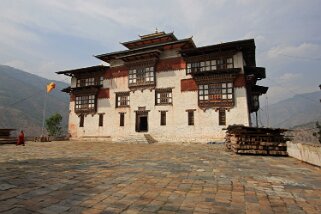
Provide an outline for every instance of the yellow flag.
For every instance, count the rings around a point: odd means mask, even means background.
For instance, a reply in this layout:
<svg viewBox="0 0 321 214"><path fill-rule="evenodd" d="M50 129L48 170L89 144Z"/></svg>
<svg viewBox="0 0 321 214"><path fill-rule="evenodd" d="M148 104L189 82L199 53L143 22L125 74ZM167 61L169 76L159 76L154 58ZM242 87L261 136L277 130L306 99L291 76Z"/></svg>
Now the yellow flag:
<svg viewBox="0 0 321 214"><path fill-rule="evenodd" d="M52 91L55 87L56 86L54 82L52 82L48 84L47 87L47 93L51 92L51 89Z"/></svg>

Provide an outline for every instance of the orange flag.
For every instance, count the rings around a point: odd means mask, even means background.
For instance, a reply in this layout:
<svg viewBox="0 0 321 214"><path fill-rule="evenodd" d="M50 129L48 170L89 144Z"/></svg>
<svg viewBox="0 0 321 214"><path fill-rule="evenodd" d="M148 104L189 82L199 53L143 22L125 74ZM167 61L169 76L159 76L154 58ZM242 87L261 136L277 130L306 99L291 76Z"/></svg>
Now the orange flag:
<svg viewBox="0 0 321 214"><path fill-rule="evenodd" d="M56 83L52 82L48 84L47 87L47 93L48 93L52 92L50 91L54 89L56 85L54 84Z"/></svg>

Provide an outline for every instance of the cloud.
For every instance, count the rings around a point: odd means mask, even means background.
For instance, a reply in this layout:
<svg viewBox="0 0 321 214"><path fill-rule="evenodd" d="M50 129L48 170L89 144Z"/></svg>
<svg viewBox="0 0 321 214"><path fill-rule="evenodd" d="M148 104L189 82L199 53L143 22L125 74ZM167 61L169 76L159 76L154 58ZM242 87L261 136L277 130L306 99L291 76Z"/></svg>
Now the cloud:
<svg viewBox="0 0 321 214"><path fill-rule="evenodd" d="M300 57L304 58L304 57L313 59L316 58L321 58L321 45L319 44L305 43L303 43L297 46L284 46L284 45L273 47L269 50L267 54L269 58L276 58L281 56L294 57Z"/></svg>
<svg viewBox="0 0 321 214"><path fill-rule="evenodd" d="M281 75L279 79L283 82L288 82L286 83L292 82L298 80L301 76L301 74L293 73L283 73L285 74Z"/></svg>
<svg viewBox="0 0 321 214"><path fill-rule="evenodd" d="M247 0L236 0L232 1L222 0L167 0L159 1L139 0L135 1L121 0L116 1L108 0L75 0L71 1L59 0L52 1L34 0L30 1L16 0L2 0L0 10L0 63L5 63L42 76L48 76L52 78L61 78L54 71L81 67L101 63L90 55L121 50L125 48L118 43L139 38L138 35L150 33L154 31L156 27L167 32L174 31L177 38L184 38L192 36L198 46L209 45L243 39L254 38L256 43L256 53L257 65L267 67L267 76L284 84L299 82L302 90L310 89L311 82L321 79L319 70L320 60L309 61L303 58L321 58L321 30L317 27L321 18L319 11L321 1L285 1L280 5L278 0L261 1ZM267 84L272 92L276 86L269 82L262 81L261 85ZM310 75L300 75L303 71ZM286 96L286 92L282 91L282 97Z"/></svg>

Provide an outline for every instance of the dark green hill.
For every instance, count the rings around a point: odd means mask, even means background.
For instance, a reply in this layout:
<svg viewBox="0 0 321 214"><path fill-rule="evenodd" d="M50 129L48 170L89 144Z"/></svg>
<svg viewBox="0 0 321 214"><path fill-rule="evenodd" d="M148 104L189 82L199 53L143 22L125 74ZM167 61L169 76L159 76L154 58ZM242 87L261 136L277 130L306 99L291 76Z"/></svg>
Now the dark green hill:
<svg viewBox="0 0 321 214"><path fill-rule="evenodd" d="M24 129L27 136L37 136L41 134L42 119L46 85L52 81L17 69L8 66L0 65L0 128L7 128ZM67 94L60 91L63 88L68 87L68 84L58 81L54 81L56 84L56 88L51 93L47 94L47 102L46 115L47 117L56 112L60 113L63 117L63 125L65 130L66 130L69 108L69 98Z"/></svg>

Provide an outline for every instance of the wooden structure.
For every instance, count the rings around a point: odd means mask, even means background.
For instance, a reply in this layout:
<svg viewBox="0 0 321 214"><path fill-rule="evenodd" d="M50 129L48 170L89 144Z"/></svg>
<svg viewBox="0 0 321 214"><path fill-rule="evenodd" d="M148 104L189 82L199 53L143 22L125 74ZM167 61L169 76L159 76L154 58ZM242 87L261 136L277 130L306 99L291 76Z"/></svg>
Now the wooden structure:
<svg viewBox="0 0 321 214"><path fill-rule="evenodd" d="M0 144L15 144L17 142L17 138L11 136L11 132L17 130L15 129L0 129Z"/></svg>
<svg viewBox="0 0 321 214"><path fill-rule="evenodd" d="M288 139L283 134L288 130L284 129L260 128L248 127L240 125L232 125L227 127L225 142L227 148L238 154L268 155L287 156L287 149L286 142Z"/></svg>

